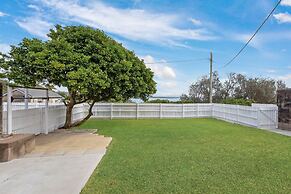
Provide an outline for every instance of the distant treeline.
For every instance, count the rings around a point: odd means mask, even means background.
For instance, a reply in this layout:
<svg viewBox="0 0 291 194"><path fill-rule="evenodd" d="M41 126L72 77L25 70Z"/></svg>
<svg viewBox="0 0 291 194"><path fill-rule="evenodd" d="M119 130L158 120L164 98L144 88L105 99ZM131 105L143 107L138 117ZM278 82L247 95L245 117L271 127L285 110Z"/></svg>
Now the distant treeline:
<svg viewBox="0 0 291 194"><path fill-rule="evenodd" d="M277 89L286 89L286 84L281 80L275 80L270 78L254 77L248 77L242 74L232 73L228 74L227 78L222 82L218 72L213 72L213 102L216 103L234 104L241 105L250 105L253 103L260 103L269 104L276 103L276 93ZM172 102L168 100L152 100L147 103L209 103L209 76L205 75L199 79L189 87L189 94L182 94L178 102Z"/></svg>
<svg viewBox="0 0 291 194"><path fill-rule="evenodd" d="M172 101L164 99L157 99L155 100L150 100L145 103L173 103L178 104L189 103L193 103L193 101L188 100L190 101L181 101L183 100L176 101Z"/></svg>
<svg viewBox="0 0 291 194"><path fill-rule="evenodd" d="M230 99L226 99L220 102L220 103L227 104L243 105L247 106L251 106L252 103L254 103L256 102L251 100L245 99L236 99L228 98ZM157 100L152 100L145 102L148 103L168 103L181 104L185 104L196 103L198 102L194 102L190 100L186 101L181 101L183 100L175 101L165 100L155 99Z"/></svg>

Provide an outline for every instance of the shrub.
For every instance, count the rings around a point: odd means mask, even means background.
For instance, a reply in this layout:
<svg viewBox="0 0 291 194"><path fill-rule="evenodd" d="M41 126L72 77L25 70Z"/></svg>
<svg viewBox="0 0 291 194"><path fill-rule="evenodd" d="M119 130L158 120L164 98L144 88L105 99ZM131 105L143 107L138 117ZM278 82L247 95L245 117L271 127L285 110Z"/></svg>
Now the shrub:
<svg viewBox="0 0 291 194"><path fill-rule="evenodd" d="M229 98L222 101L223 104L229 104L240 105L251 106L252 102L253 104L254 102L253 100L245 99L239 98L241 99Z"/></svg>

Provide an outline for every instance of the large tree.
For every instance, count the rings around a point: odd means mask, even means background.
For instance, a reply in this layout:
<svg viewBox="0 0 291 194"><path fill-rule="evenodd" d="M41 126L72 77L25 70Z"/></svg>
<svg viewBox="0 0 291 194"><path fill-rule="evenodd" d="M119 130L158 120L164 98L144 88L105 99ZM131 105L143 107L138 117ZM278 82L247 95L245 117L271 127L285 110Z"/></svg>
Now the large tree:
<svg viewBox="0 0 291 194"><path fill-rule="evenodd" d="M190 86L189 91L189 98L195 102L208 102L209 100L209 90L210 82L209 77L205 75L206 76L203 76L198 80ZM217 71L213 72L213 101L216 102L220 101L221 99L221 91L222 87L219 76Z"/></svg>
<svg viewBox="0 0 291 194"><path fill-rule="evenodd" d="M136 55L108 36L102 31L90 27L80 26L71 26L63 27L58 25L48 33L49 40L45 41L37 39L29 39L25 38L18 46L13 46L9 54L4 56L2 53L1 67L4 71L5 76L12 82L26 86L44 85L49 86L67 87L68 97L65 102L66 107L66 121L64 127L67 128L76 125L72 123L72 110L75 105L86 102L90 104L88 114L83 121L88 119L92 114L92 108L95 102L104 101L126 101L131 97L146 99L152 94L156 93L156 84L153 80L153 73Z"/></svg>
<svg viewBox="0 0 291 194"><path fill-rule="evenodd" d="M227 79L223 82L220 81L218 73L214 71L213 76L213 102L222 102L227 99L243 99L260 103L276 103L276 89L282 89L286 88L286 84L280 80L276 80L268 78L263 78L259 77L251 78L241 74L232 73L228 74ZM182 95L180 99L189 99L195 102L209 102L209 76L205 75L190 86L189 92L189 96Z"/></svg>

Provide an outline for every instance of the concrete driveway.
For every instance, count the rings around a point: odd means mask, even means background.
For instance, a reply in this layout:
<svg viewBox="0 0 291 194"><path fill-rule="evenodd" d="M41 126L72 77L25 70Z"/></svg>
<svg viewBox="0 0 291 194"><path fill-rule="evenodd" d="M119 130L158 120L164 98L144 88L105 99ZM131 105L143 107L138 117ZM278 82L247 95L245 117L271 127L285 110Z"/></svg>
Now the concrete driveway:
<svg viewBox="0 0 291 194"><path fill-rule="evenodd" d="M58 131L45 136L46 135L41 135L36 138L36 149L31 153L26 155L22 158L4 163L0 163L0 193L11 194L75 194L79 193L102 158L106 151L106 147L110 144L111 138L89 133L82 133L59 130Z"/></svg>

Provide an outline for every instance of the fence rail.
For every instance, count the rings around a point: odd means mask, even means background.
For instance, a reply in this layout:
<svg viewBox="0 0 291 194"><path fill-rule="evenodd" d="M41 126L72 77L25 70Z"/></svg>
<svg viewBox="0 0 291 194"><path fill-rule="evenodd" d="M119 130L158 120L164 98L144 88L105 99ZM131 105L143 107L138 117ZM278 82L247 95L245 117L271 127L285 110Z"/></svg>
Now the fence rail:
<svg viewBox="0 0 291 194"><path fill-rule="evenodd" d="M260 128L273 129L278 127L278 110L277 106L267 105L269 106L256 104L252 106L226 105L224 104L143 104L109 103L98 103L93 108L93 117L105 119L142 119L151 118L155 119L174 118L215 118L238 124ZM13 133L32 133L34 134L45 133L46 125L49 133L64 125L65 120L66 108L62 103L61 105L48 106L48 117L45 116L45 107L41 107L28 109L24 109L18 106L19 110L12 110L12 129ZM86 116L88 109L88 105L84 104L81 104L74 107L73 112L73 121L77 121L80 120ZM3 113L3 124L4 130L6 130L7 122L7 115L5 110Z"/></svg>
<svg viewBox="0 0 291 194"><path fill-rule="evenodd" d="M211 117L239 124L261 128L265 128L270 129L277 128L278 124L278 110L277 106L273 105L255 104L252 106L228 105L224 104L131 104L105 103L97 104L93 107L93 117L97 118L108 119L127 119L129 118L134 119L157 118L155 119L172 118L198 118L205 117L203 118Z"/></svg>
<svg viewBox="0 0 291 194"><path fill-rule="evenodd" d="M27 109L44 108L45 108L46 105L45 102L41 103L35 102L29 102L28 105ZM24 102L14 102L10 105L12 105L12 110L22 110L26 109L25 104ZM50 102L49 107L57 107L62 106L65 104L63 103L51 103ZM7 111L7 102L3 102L3 111Z"/></svg>
<svg viewBox="0 0 291 194"><path fill-rule="evenodd" d="M41 107L37 108L25 109L12 110L12 132L16 134L26 133L31 134L36 134L45 133L45 125L46 121L45 112L45 107ZM48 132L51 132L63 126L65 122L66 108L63 104L61 105L49 106L48 111ZM87 111L87 110L85 105L81 104L82 105L76 105L73 110L72 119L73 121L77 121L83 119ZM3 129L5 132L7 125L7 112L3 110Z"/></svg>

